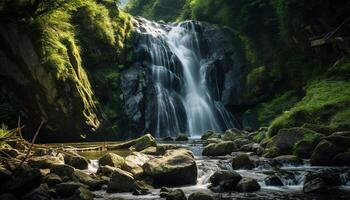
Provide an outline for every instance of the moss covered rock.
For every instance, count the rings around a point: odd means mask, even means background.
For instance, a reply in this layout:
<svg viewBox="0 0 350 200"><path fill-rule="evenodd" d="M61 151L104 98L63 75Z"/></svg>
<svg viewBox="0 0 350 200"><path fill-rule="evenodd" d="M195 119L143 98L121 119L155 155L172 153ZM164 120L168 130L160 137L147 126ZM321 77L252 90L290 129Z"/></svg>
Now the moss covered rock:
<svg viewBox="0 0 350 200"><path fill-rule="evenodd" d="M228 141L224 141L226 142L213 143L208 145L204 147L202 154L204 156L221 156L230 155L233 151L237 150L237 148L234 142Z"/></svg>

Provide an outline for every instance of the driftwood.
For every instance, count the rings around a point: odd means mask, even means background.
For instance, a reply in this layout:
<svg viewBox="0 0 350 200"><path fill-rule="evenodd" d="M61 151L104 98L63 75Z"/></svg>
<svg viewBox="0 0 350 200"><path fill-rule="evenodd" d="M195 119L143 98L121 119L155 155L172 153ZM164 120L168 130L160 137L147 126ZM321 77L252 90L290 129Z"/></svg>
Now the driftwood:
<svg viewBox="0 0 350 200"><path fill-rule="evenodd" d="M44 123L43 119L37 130L31 142L31 145L30 145L25 157L22 160L15 169L14 171L14 175L17 171L26 160L28 158L32 148L37 137L43 124L44 124Z"/></svg>

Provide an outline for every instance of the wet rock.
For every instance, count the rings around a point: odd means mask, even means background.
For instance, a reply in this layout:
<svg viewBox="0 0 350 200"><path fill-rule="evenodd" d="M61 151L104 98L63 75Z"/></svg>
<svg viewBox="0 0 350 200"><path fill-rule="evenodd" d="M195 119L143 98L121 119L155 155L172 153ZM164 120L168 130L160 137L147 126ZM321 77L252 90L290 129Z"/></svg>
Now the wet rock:
<svg viewBox="0 0 350 200"><path fill-rule="evenodd" d="M93 193L89 190L83 187L79 187L81 188L76 189L73 195L73 196L70 197L69 200L93 200L94 198L94 197Z"/></svg>
<svg viewBox="0 0 350 200"><path fill-rule="evenodd" d="M326 184L329 185L334 186L338 186L342 183L341 182L339 175L334 171L330 169L319 169L321 170L314 171L307 174L305 178L305 183L309 182L317 178L319 178L323 179Z"/></svg>
<svg viewBox="0 0 350 200"><path fill-rule="evenodd" d="M12 194L6 193L4 194L0 194L0 199L3 200L17 200L16 196Z"/></svg>
<svg viewBox="0 0 350 200"><path fill-rule="evenodd" d="M79 155L75 155L69 156L70 155L65 155L64 159L65 163L66 164L71 166L77 169L79 169L83 170L88 169L88 166L89 162L86 158Z"/></svg>
<svg viewBox="0 0 350 200"><path fill-rule="evenodd" d="M187 135L185 134L180 134L176 137L175 141L188 141L189 140Z"/></svg>
<svg viewBox="0 0 350 200"><path fill-rule="evenodd" d="M99 165L102 166L107 166L107 165L112 167L119 168L123 165L125 161L124 158L116 154L112 153L107 153L107 154L100 158L99 161Z"/></svg>
<svg viewBox="0 0 350 200"><path fill-rule="evenodd" d="M336 146L332 143L326 140L322 140L317 146L314 151L310 159L311 165L318 166L330 166L334 165L333 159L334 159L336 155L342 151L338 146Z"/></svg>
<svg viewBox="0 0 350 200"><path fill-rule="evenodd" d="M210 138L221 138L221 135L219 134L217 134L213 131L208 131L202 135L201 138L203 140L208 140Z"/></svg>
<svg viewBox="0 0 350 200"><path fill-rule="evenodd" d="M54 174L50 174L46 175L43 179L43 183L45 183L50 187L52 187L58 184L62 183L62 180L58 175Z"/></svg>
<svg viewBox="0 0 350 200"><path fill-rule="evenodd" d="M223 156L231 154L231 153L237 149L234 143L230 141L227 141L223 142L210 144L205 147L204 147L202 155L205 156Z"/></svg>
<svg viewBox="0 0 350 200"><path fill-rule="evenodd" d="M164 155L168 150L172 150L179 149L180 147L176 145L168 144L160 144L156 146L158 155Z"/></svg>
<svg viewBox="0 0 350 200"><path fill-rule="evenodd" d="M245 145L250 143L251 142L247 139L243 138L239 138L237 139L236 139L233 141L238 149L239 148L240 148Z"/></svg>
<svg viewBox="0 0 350 200"><path fill-rule="evenodd" d="M227 130L223 136L222 139L225 141L234 141L236 139L241 138L243 137L243 133L239 130L235 128L234 128Z"/></svg>
<svg viewBox="0 0 350 200"><path fill-rule="evenodd" d="M81 187L86 188L86 186L80 183L76 182L64 182L66 183L61 183L57 185L56 186L56 191L59 196L64 197L69 197L73 195L76 191L78 189Z"/></svg>
<svg viewBox="0 0 350 200"><path fill-rule="evenodd" d="M154 179L156 185L170 185L175 186L191 184L195 184L197 180L197 168L196 163L192 154L190 151L183 149L178 149L174 150L168 150L165 155L159 158L152 159L143 165L143 168L146 174Z"/></svg>
<svg viewBox="0 0 350 200"><path fill-rule="evenodd" d="M261 187L260 186L257 181L251 178L242 178L238 183L235 189L236 191L241 192L254 192L260 190Z"/></svg>
<svg viewBox="0 0 350 200"><path fill-rule="evenodd" d="M166 200L187 200L187 199L184 193L181 189L176 189L168 193L167 197L166 195Z"/></svg>
<svg viewBox="0 0 350 200"><path fill-rule="evenodd" d="M159 155L158 150L157 152L157 147L149 147L139 152L141 153L149 155Z"/></svg>
<svg viewBox="0 0 350 200"><path fill-rule="evenodd" d="M217 143L223 142L223 140L219 138L208 138L207 140L208 144Z"/></svg>
<svg viewBox="0 0 350 200"><path fill-rule="evenodd" d="M271 138L267 144L268 149L269 148L276 147L280 153L285 154L291 154L293 148L296 143L304 139L304 136L317 134L317 133L309 129L296 127L297 128L283 129L279 130L277 134L273 137Z"/></svg>
<svg viewBox="0 0 350 200"><path fill-rule="evenodd" d="M192 193L189 197L188 200L214 200L214 199L211 195L201 192L194 192L196 193Z"/></svg>
<svg viewBox="0 0 350 200"><path fill-rule="evenodd" d="M274 175L273 176L267 177L264 181L267 186L282 186L284 185L280 178L278 176Z"/></svg>
<svg viewBox="0 0 350 200"><path fill-rule="evenodd" d="M72 178L74 174L74 168L68 165L55 165L51 167L50 172L54 174L56 174L62 178L63 177L68 177Z"/></svg>
<svg viewBox="0 0 350 200"><path fill-rule="evenodd" d="M96 174L102 176L110 177L116 169L117 168L113 167L107 165L105 166L100 166L98 169Z"/></svg>
<svg viewBox="0 0 350 200"><path fill-rule="evenodd" d="M135 145L132 146L134 147L136 151L141 151L149 147L155 146L157 145L156 142L155 138L150 134L147 134L137 139Z"/></svg>
<svg viewBox="0 0 350 200"><path fill-rule="evenodd" d="M53 165L57 165L64 164L58 157L50 156L40 156L38 157L33 157L28 160L28 164L32 167L34 168L45 169L50 169Z"/></svg>
<svg viewBox="0 0 350 200"><path fill-rule="evenodd" d="M22 168L15 177L0 187L3 192L12 193L18 195L26 194L27 193L33 189L38 187L41 183L43 177L39 169L34 169L26 167L22 167Z"/></svg>
<svg viewBox="0 0 350 200"><path fill-rule="evenodd" d="M313 136L313 137L299 141L295 146L293 151L295 155L301 158L306 159L310 158L314 150L324 136L323 134L318 134L318 133Z"/></svg>
<svg viewBox="0 0 350 200"><path fill-rule="evenodd" d="M303 161L299 158L297 156L291 155L283 155L285 156L280 156L276 157L272 160L274 164L278 166L289 165L298 166L303 164Z"/></svg>
<svg viewBox="0 0 350 200"><path fill-rule="evenodd" d="M143 175L144 171L142 167L146 162L150 160L150 158L146 155L142 153L137 152L133 152L132 155L127 156L123 165L122 164L122 169L133 174L133 176L137 179Z"/></svg>
<svg viewBox="0 0 350 200"><path fill-rule="evenodd" d="M107 191L108 193L127 192L132 192L136 190L137 189L137 185L131 173L125 171L120 169L116 169L112 175L111 178L110 182L108 185Z"/></svg>
<svg viewBox="0 0 350 200"><path fill-rule="evenodd" d="M209 181L211 184L211 189L218 192L223 191L233 191L237 184L242 178L238 173L233 171L228 171L224 170L222 171L218 171L213 174L209 179Z"/></svg>
<svg viewBox="0 0 350 200"><path fill-rule="evenodd" d="M95 177L93 177L86 173L82 171L78 170L77 169L74 173L74 178L84 185L88 186L88 189L93 191L100 190L105 183L106 182Z"/></svg>
<svg viewBox="0 0 350 200"><path fill-rule="evenodd" d="M343 152L345 153L341 153L337 155L336 155L333 162L334 162L334 165L339 166L350 166L350 152Z"/></svg>
<svg viewBox="0 0 350 200"><path fill-rule="evenodd" d="M233 169L237 170L240 169L246 169L251 170L253 168L253 164L248 155L243 153L240 154L236 155L235 155L232 160L232 165Z"/></svg>
<svg viewBox="0 0 350 200"><path fill-rule="evenodd" d="M306 181L303 187L303 192L306 193L327 193L329 188L328 186L322 178L317 178L307 182Z"/></svg>
<svg viewBox="0 0 350 200"><path fill-rule="evenodd" d="M266 148L263 153L263 157L270 158L272 158L280 156L281 154L279 151L279 149L275 147L270 147L272 148Z"/></svg>
<svg viewBox="0 0 350 200"><path fill-rule="evenodd" d="M41 184L40 187L37 188L32 191L24 196L22 199L25 200L50 200L51 198L49 194L49 187L45 184Z"/></svg>

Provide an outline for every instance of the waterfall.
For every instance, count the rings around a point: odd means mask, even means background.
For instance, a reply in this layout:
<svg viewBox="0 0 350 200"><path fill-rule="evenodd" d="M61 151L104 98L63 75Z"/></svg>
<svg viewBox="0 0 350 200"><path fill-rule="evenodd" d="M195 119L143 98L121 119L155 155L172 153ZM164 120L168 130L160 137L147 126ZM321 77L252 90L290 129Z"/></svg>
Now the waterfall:
<svg viewBox="0 0 350 200"><path fill-rule="evenodd" d="M212 130L218 132L222 132L229 128L234 127L234 119L231 113L228 112L220 101L214 100L208 88L207 75L207 64L208 55L203 55L201 50L204 42L207 46L209 42L205 43L205 38L201 38L199 34L201 26L199 22L188 21L175 25L155 23L142 18L137 18L136 23L137 31L142 37L139 47L150 56L148 68L150 68L152 84L156 94L155 98L153 114L151 119L153 126L152 130L156 137L176 136L179 132L184 132L193 137L197 137L208 130ZM146 56L138 56L143 58Z"/></svg>

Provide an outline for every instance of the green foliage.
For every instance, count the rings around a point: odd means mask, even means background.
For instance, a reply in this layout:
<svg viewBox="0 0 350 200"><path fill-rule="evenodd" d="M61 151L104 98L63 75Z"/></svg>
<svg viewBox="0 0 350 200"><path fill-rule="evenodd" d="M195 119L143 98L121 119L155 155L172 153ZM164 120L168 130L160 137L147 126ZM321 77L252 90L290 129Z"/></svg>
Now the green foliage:
<svg viewBox="0 0 350 200"><path fill-rule="evenodd" d="M306 96L297 104L290 110L274 120L271 124L269 128L269 132L270 136L275 135L280 128L290 127L301 126L305 123L324 125L335 127L342 125L343 126L350 126L349 120L348 120L350 96L350 83L342 81L332 81L327 81L316 82L309 85L306 89Z"/></svg>
<svg viewBox="0 0 350 200"><path fill-rule="evenodd" d="M8 136L9 132L7 126L6 127L3 123L0 128L0 149L4 144L5 140L6 142L6 137Z"/></svg>

